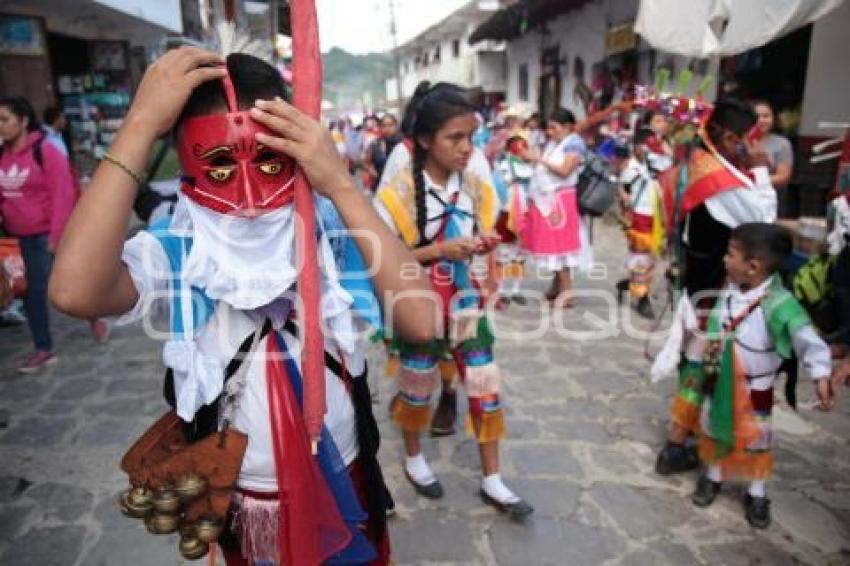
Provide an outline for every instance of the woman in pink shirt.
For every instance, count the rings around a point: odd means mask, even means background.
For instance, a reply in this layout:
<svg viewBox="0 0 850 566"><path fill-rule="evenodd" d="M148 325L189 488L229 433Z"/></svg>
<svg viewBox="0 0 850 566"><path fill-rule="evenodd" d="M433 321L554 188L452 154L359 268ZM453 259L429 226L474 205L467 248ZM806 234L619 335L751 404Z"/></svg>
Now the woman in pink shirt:
<svg viewBox="0 0 850 566"><path fill-rule="evenodd" d="M45 136L30 104L21 97L0 98L0 138L4 144L0 148L0 219L4 231L19 239L27 277L27 288L24 305L35 348L34 352L24 360L19 369L26 374L56 362L49 326L47 299L47 281L54 253L73 205L75 196L68 159L51 144L45 142Z"/></svg>

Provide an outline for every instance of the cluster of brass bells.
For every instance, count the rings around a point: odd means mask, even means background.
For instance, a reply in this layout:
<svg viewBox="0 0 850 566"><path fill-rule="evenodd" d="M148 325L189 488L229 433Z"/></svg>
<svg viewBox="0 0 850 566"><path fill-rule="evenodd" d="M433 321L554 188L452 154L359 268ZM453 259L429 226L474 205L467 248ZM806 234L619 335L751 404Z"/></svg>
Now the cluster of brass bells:
<svg viewBox="0 0 850 566"><path fill-rule="evenodd" d="M721 349L720 345L713 342L710 342L703 357L703 367L704 371L707 376L715 376L719 374L720 368L720 363Z"/></svg>
<svg viewBox="0 0 850 566"><path fill-rule="evenodd" d="M207 481L201 475L189 473L182 477L173 485L167 485L153 492L145 487L134 487L121 494L119 502L123 514L129 517L143 520L148 531L152 534L161 535L174 533L180 531L179 549L183 557L189 560L195 560L204 557L209 551L209 544L217 540L223 529L223 522L216 518L202 518L194 523L187 523L181 513L181 507L204 494L208 487Z"/></svg>
<svg viewBox="0 0 850 566"><path fill-rule="evenodd" d="M183 557L189 560L195 560L204 557L209 551L209 545L217 540L223 531L223 524L221 520L214 518L202 518L194 524L187 524L180 528L181 537L179 547L181 553Z"/></svg>

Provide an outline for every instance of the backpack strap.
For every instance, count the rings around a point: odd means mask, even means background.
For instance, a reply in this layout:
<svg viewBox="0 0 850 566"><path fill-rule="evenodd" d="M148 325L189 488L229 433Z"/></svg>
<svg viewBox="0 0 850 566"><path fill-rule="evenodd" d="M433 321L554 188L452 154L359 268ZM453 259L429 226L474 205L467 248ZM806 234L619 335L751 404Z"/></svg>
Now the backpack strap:
<svg viewBox="0 0 850 566"><path fill-rule="evenodd" d="M43 150L42 146L47 136L43 133L34 143L33 146L33 156L34 160L38 166L42 169L44 168L43 163Z"/></svg>
<svg viewBox="0 0 850 566"><path fill-rule="evenodd" d="M363 374L356 376L352 376L346 367L339 361L330 354L326 349L324 355L325 366L341 380L346 384L350 391L354 381L366 378L368 370L364 370ZM298 329L292 318L288 318L285 323L283 329L297 339L299 335Z"/></svg>

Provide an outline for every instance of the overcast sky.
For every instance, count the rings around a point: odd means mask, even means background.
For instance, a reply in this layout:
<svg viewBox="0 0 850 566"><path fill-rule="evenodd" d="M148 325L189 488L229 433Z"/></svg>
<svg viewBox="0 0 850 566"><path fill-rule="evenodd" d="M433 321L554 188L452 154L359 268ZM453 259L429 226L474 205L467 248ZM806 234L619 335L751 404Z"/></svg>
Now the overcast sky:
<svg viewBox="0 0 850 566"><path fill-rule="evenodd" d="M322 50L326 51L335 46L354 53L380 52L391 48L389 0L317 0ZM467 2L469 0L393 0L396 6L396 14L399 44L403 43Z"/></svg>

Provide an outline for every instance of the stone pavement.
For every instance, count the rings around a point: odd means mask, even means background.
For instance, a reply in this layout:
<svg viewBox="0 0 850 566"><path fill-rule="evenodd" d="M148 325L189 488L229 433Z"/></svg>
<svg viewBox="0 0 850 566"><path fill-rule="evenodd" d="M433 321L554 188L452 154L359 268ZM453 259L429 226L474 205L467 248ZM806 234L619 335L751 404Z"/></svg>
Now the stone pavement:
<svg viewBox="0 0 850 566"><path fill-rule="evenodd" d="M842 397L838 411L825 415L812 410L810 385L801 378L799 414L777 406L776 475L767 487L773 502L774 524L768 531L754 532L743 519L740 488L729 488L708 510L696 510L688 500L695 474L663 479L652 472L654 457L664 435L666 408L675 383L648 384L642 340L624 333L626 310L611 309L601 296L580 299L578 308L555 317L535 302L497 315L497 358L504 370L509 436L503 447L503 474L507 482L538 508L526 524L514 524L478 500L478 462L476 445L464 435L425 441L426 453L447 489L444 500L431 501L416 497L401 473L402 442L387 418L386 404L396 384L380 376L383 365L378 349L371 351L379 401L376 410L384 436L381 456L399 511L390 524L397 564L563 565L752 564L847 564L850 560L850 401ZM84 323L60 317L55 327L60 363L39 375L24 377L15 372L16 364L30 346L23 328L0 328L0 566L164 566L181 564L175 536L153 537L139 523L122 517L114 500L127 483L117 465L124 450L162 412L160 348L137 327L117 329L108 345L95 346ZM623 241L615 228L597 225L596 257L604 262L592 277L579 279L579 288L608 291L620 274ZM603 337L578 341L578 332L595 332ZM528 289L542 289L545 283L529 278Z"/></svg>

